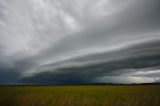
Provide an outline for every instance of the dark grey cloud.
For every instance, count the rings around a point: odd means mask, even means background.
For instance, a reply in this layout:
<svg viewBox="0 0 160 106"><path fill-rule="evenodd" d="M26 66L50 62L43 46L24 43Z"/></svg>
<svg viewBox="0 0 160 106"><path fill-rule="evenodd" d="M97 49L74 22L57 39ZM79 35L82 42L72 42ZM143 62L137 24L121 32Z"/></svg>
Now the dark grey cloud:
<svg viewBox="0 0 160 106"><path fill-rule="evenodd" d="M155 82L159 81L159 68L160 62L159 58L160 50L160 16L159 12L160 8L160 2L157 0L114 0L82 0L78 1L72 0L14 0L10 1L6 0L2 0L0 3L0 76L5 76L0 78L0 82L8 84L15 83L53 84L62 83L77 83L100 82L126 83Z"/></svg>
<svg viewBox="0 0 160 106"><path fill-rule="evenodd" d="M148 70L144 71L144 73L140 74L139 73L139 77L153 77L157 77L156 73L157 72L146 75L145 76L145 71L147 71L146 72L155 68L156 66L156 68L160 67L160 55L159 41L153 41L155 42L145 43L126 48L122 50L114 51L110 53L96 54L92 55L91 58L93 55L92 61L96 61L88 64L82 65L73 64L78 61L79 62L81 62L77 64L81 64L85 61L90 59L85 59L90 56L88 56L74 59L74 61L68 66L62 66L65 64L60 64L59 68L53 68L55 67L49 68L49 69L39 73L22 79L24 82L31 83L31 82L41 84L45 83L50 84L55 84L60 83L58 84L63 84L88 83L94 82L97 78L101 77L110 76L119 76L132 72L137 72L142 70L140 69L152 68ZM108 56L113 58L108 60L106 59L109 59L104 56ZM99 57L98 59L102 59L101 60L94 59L94 57ZM47 66L49 67L50 66L54 66L54 64L51 64ZM73 60L68 60L66 64ZM83 62L79 59L84 59ZM115 58L115 56L117 56L120 58ZM131 74L131 76L136 76L133 74ZM110 82L114 82L112 81L107 81ZM104 57L102 58L100 57L102 56ZM157 52L152 52L155 51Z"/></svg>
<svg viewBox="0 0 160 106"><path fill-rule="evenodd" d="M13 84L18 84L18 80L20 79L17 79L21 76L19 72L16 71L19 69L13 68L0 68L0 85Z"/></svg>

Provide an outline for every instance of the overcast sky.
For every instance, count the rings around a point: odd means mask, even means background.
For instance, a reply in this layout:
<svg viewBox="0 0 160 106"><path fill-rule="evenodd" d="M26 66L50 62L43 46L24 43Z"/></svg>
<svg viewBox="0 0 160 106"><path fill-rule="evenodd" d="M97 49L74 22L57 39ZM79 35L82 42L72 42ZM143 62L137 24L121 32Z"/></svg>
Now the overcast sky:
<svg viewBox="0 0 160 106"><path fill-rule="evenodd" d="M95 83L155 83L160 82L160 6L160 0L0 0L0 84L72 84Z"/></svg>

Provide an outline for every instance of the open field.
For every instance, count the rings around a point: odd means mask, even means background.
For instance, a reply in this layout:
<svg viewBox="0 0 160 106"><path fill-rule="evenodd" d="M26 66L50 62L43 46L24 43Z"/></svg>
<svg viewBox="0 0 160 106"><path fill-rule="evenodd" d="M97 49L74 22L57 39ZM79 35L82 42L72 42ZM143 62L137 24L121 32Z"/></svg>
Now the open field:
<svg viewBox="0 0 160 106"><path fill-rule="evenodd" d="M160 86L158 85L144 85L124 86L116 85L110 86L112 85L108 86L4 86L0 87L0 106L160 106Z"/></svg>

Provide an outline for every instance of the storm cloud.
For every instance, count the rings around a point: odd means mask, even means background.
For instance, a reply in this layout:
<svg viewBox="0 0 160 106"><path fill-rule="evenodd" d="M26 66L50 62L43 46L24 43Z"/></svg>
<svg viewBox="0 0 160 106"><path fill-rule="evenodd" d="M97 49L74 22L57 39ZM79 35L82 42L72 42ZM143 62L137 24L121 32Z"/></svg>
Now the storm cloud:
<svg viewBox="0 0 160 106"><path fill-rule="evenodd" d="M82 1L74 0L27 0L29 1L21 0L1 0L0 3L0 84L72 84L95 83L156 83L160 81L160 14L159 12L160 8L160 2L156 0L99 0L80 0Z"/></svg>

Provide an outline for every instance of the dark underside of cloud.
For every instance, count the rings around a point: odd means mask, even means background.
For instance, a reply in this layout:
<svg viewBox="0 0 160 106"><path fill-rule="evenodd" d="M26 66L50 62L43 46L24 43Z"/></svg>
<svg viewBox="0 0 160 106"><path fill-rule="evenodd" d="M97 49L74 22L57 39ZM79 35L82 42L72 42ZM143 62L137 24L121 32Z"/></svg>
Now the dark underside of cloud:
<svg viewBox="0 0 160 106"><path fill-rule="evenodd" d="M18 79L17 79L20 75L21 74L17 72L16 73L17 69L13 70L14 69L4 69L0 68L1 72L0 70L0 83L1 85L5 85L8 84L6 85L11 84L18 84L18 80L17 82ZM13 71L10 71L11 70Z"/></svg>
<svg viewBox="0 0 160 106"><path fill-rule="evenodd" d="M159 48L160 42L158 41L153 41L155 42L145 43L141 44L120 50L109 53L92 54L92 56L101 58L99 57L103 56L103 61L99 60L98 62L93 62L87 65L75 66L73 65L65 67L61 66L57 69L43 70L43 72L38 72L40 73L31 76L20 79L23 83L34 84L76 84L91 83L95 83L97 78L99 78L109 76L120 76L126 73L129 73L131 69L132 70L136 71L148 68L159 68L160 66L160 46ZM107 57L111 57L113 58L111 61L107 61ZM114 58L114 57L118 56L120 58ZM89 56L85 57L83 58L87 58Z"/></svg>

